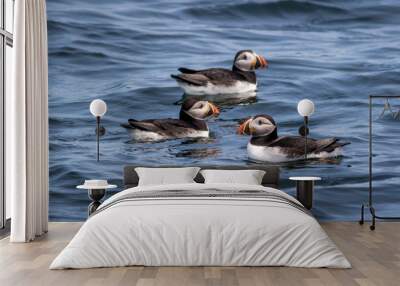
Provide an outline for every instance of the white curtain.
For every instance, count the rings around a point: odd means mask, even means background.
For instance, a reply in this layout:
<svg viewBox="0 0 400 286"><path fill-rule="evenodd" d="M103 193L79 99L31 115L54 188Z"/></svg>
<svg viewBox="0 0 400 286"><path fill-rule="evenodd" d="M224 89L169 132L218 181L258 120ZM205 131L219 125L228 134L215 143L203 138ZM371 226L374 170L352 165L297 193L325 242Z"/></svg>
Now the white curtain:
<svg viewBox="0 0 400 286"><path fill-rule="evenodd" d="M48 231L48 225L48 65L46 5L45 0L17 0L15 3L14 48L13 91L10 98L6 98L8 109L6 113L6 165L8 170L6 176L7 186L11 188L11 231L10 242L28 242Z"/></svg>

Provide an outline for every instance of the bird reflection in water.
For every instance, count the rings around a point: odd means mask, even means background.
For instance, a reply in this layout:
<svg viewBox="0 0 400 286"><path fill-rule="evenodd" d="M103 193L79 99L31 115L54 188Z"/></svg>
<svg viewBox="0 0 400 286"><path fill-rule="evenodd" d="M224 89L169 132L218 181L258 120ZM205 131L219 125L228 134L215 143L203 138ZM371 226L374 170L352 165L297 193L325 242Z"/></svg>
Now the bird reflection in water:
<svg viewBox="0 0 400 286"><path fill-rule="evenodd" d="M250 92L231 94L208 95L199 95L197 96L193 95L183 94L181 99L174 103L177 105L181 105L182 102L186 99L190 97L190 98L194 98L198 100L204 100L211 101L219 106L232 106L240 104L243 105L255 103L257 102L257 96L256 98L257 93L254 91Z"/></svg>
<svg viewBox="0 0 400 286"><path fill-rule="evenodd" d="M217 148L200 148L196 149L191 149L183 150L177 153L176 156L177 157L184 157L197 158L201 158L216 157L222 152Z"/></svg>

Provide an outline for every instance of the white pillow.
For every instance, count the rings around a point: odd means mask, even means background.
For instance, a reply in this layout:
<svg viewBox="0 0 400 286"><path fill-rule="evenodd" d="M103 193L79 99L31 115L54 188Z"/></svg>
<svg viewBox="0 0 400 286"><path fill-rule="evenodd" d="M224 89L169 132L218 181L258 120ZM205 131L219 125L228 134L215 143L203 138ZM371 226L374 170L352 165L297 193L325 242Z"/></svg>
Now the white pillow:
<svg viewBox="0 0 400 286"><path fill-rule="evenodd" d="M139 179L138 186L159 185L172 184L176 184L195 183L194 179L199 172L200 168L196 167L172 168L154 168L138 167L134 169L138 175Z"/></svg>
<svg viewBox="0 0 400 286"><path fill-rule="evenodd" d="M221 183L257 185L261 185L264 176L266 172L261 170L217 170L207 169L200 172L204 178L206 184L211 183Z"/></svg>

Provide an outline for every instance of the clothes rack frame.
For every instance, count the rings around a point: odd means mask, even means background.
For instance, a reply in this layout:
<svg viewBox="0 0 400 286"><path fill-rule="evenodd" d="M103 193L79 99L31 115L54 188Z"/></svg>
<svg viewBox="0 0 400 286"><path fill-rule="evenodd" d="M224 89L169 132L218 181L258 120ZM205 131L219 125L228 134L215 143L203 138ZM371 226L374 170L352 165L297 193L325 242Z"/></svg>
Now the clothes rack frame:
<svg viewBox="0 0 400 286"><path fill-rule="evenodd" d="M389 220L400 220L400 217L393 217L381 216L377 215L376 210L373 205L373 147L373 139L372 135L373 121L372 117L373 99L387 99L385 100L393 99L400 99L400 95L398 96L390 96L374 95L370 95L369 98L369 191L368 202L362 204L361 209L361 218L359 222L362 225L364 222L364 216L365 208L369 208L372 218L372 223L370 226L370 230L375 230L376 219Z"/></svg>

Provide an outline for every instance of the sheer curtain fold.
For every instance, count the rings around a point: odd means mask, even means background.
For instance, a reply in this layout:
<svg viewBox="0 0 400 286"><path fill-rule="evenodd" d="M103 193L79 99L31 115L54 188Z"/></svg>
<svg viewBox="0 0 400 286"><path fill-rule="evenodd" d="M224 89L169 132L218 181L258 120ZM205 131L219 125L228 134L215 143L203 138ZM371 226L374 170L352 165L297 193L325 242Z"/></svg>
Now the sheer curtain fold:
<svg viewBox="0 0 400 286"><path fill-rule="evenodd" d="M8 174L9 186L11 190L11 231L10 242L28 242L47 231L48 223L48 69L46 0L20 0L15 2L15 29L14 48L13 93L9 99L11 108L6 116L7 125L9 129L6 148L7 152L6 163L10 168Z"/></svg>

